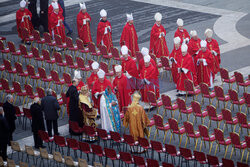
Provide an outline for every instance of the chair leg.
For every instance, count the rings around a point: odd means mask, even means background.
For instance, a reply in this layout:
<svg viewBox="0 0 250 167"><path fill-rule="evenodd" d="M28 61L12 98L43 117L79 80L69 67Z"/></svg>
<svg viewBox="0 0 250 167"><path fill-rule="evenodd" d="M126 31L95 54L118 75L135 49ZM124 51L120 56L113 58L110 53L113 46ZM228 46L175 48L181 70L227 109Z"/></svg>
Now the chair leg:
<svg viewBox="0 0 250 167"><path fill-rule="evenodd" d="M228 150L228 146L226 146L226 148L224 158L226 158L227 150Z"/></svg>
<svg viewBox="0 0 250 167"><path fill-rule="evenodd" d="M232 149L230 157L230 160L232 158L232 154L233 154L235 148L233 146Z"/></svg>
<svg viewBox="0 0 250 167"><path fill-rule="evenodd" d="M218 147L218 145L217 143L214 155L216 156L217 151Z"/></svg>
<svg viewBox="0 0 250 167"><path fill-rule="evenodd" d="M242 162L244 156L245 148L242 153L241 162Z"/></svg>
<svg viewBox="0 0 250 167"><path fill-rule="evenodd" d="M210 147L209 154L210 154L213 146L213 144L212 146L213 142L210 143Z"/></svg>

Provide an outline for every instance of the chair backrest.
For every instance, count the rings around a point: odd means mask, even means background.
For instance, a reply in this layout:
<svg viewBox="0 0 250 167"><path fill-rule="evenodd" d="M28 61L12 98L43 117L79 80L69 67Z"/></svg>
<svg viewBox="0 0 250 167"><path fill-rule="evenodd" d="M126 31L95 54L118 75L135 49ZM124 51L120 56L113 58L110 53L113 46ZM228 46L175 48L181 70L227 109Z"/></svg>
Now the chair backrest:
<svg viewBox="0 0 250 167"><path fill-rule="evenodd" d="M51 72L51 76L53 80L53 81L58 82L60 81L59 76L57 71L53 70Z"/></svg>
<svg viewBox="0 0 250 167"><path fill-rule="evenodd" d="M40 156L45 159L49 159L49 156L47 150L43 148L39 148L40 150Z"/></svg>
<svg viewBox="0 0 250 167"><path fill-rule="evenodd" d="M224 140L224 134L222 130L220 129L214 129L215 139L219 142L224 142L225 138Z"/></svg>
<svg viewBox="0 0 250 167"><path fill-rule="evenodd" d="M132 158L131 154L127 152L121 152L123 151L119 152L120 158L121 160L126 162L131 161L132 163Z"/></svg>
<svg viewBox="0 0 250 167"><path fill-rule="evenodd" d="M50 61L51 60L50 56L50 52L48 50L44 49L42 51L42 55L45 60Z"/></svg>
<svg viewBox="0 0 250 167"><path fill-rule="evenodd" d="M89 42L91 43L88 43L88 48L90 53L92 54L96 54L97 53L95 44L93 42Z"/></svg>
<svg viewBox="0 0 250 167"><path fill-rule="evenodd" d="M198 161L203 162L201 161L206 161L206 157L204 152L193 151L195 159Z"/></svg>
<svg viewBox="0 0 250 167"><path fill-rule="evenodd" d="M208 138L209 136L208 128L204 125L200 125L198 126L200 134L202 137Z"/></svg>
<svg viewBox="0 0 250 167"><path fill-rule="evenodd" d="M41 130L39 130L38 133L39 137L45 142L47 143L50 142L48 132Z"/></svg>
<svg viewBox="0 0 250 167"><path fill-rule="evenodd" d="M137 52L136 53L136 58L138 63L141 62L139 61L143 59L143 56L141 52L139 51Z"/></svg>
<svg viewBox="0 0 250 167"><path fill-rule="evenodd" d="M76 42L77 48L80 50L84 50L84 44L82 40L78 38L77 37Z"/></svg>
<svg viewBox="0 0 250 167"><path fill-rule="evenodd" d="M24 73L22 64L18 62L15 62L15 67L18 74L23 74Z"/></svg>
<svg viewBox="0 0 250 167"><path fill-rule="evenodd" d="M116 58L120 58L120 55L118 49L115 47L111 47L111 52L113 57Z"/></svg>
<svg viewBox="0 0 250 167"><path fill-rule="evenodd" d="M219 166L219 162L218 157L210 155L207 154L207 156L208 164L214 166Z"/></svg>
<svg viewBox="0 0 250 167"><path fill-rule="evenodd" d="M93 154L98 154L102 155L103 153L102 147L99 145L92 144L91 146Z"/></svg>
<svg viewBox="0 0 250 167"><path fill-rule="evenodd" d="M169 118L168 121L170 128L172 131L179 131L178 123L176 119L174 118Z"/></svg>
<svg viewBox="0 0 250 167"><path fill-rule="evenodd" d="M149 144L148 139L144 138L138 137L138 141L140 146L145 147L149 147Z"/></svg>
<svg viewBox="0 0 250 167"><path fill-rule="evenodd" d="M191 122L187 121L183 123L185 128L186 133L191 134L195 134L194 130L193 125Z"/></svg>
<svg viewBox="0 0 250 167"><path fill-rule="evenodd" d="M158 151L163 150L163 148L161 142L151 140L150 142L153 150L157 150Z"/></svg>
<svg viewBox="0 0 250 167"><path fill-rule="evenodd" d="M47 79L47 77L45 69L42 67L38 67L38 73L40 77L40 78L45 79Z"/></svg>
<svg viewBox="0 0 250 167"><path fill-rule="evenodd" d="M157 66L157 62L156 57L153 53L149 53L149 54L151 58L152 59L153 59Z"/></svg>
<svg viewBox="0 0 250 167"><path fill-rule="evenodd" d="M72 82L70 81L72 81L71 77L69 73L63 73L63 78L66 84L68 84L68 86L72 84Z"/></svg>
<svg viewBox="0 0 250 167"><path fill-rule="evenodd" d="M190 149L179 147L180 153L180 155L186 159L191 158L192 158L192 154Z"/></svg>
<svg viewBox="0 0 250 167"><path fill-rule="evenodd" d="M84 159L82 159L78 158L78 167L88 167L88 164L86 160Z"/></svg>
<svg viewBox="0 0 250 167"><path fill-rule="evenodd" d="M162 94L161 98L162 100L163 105L166 107L171 107L172 105L171 99L168 95Z"/></svg>
<svg viewBox="0 0 250 167"><path fill-rule="evenodd" d="M27 28L21 28L22 35L24 38L25 39L29 38L29 32Z"/></svg>
<svg viewBox="0 0 250 167"><path fill-rule="evenodd" d="M106 73L108 73L109 72L108 65L106 62L100 62L100 69L101 69Z"/></svg>
<svg viewBox="0 0 250 167"><path fill-rule="evenodd" d="M157 114L156 114L153 116L156 128L159 127L163 127L164 126L163 123L163 119L161 115Z"/></svg>
<svg viewBox="0 0 250 167"><path fill-rule="evenodd" d="M56 145L62 146L66 146L65 138L62 136L54 135L54 141Z"/></svg>
<svg viewBox="0 0 250 167"><path fill-rule="evenodd" d="M29 76L35 76L36 75L34 66L32 65L27 65L26 68L27 66L27 71Z"/></svg>
<svg viewBox="0 0 250 167"><path fill-rule="evenodd" d="M163 67L168 68L170 68L169 61L169 59L165 56L161 56L161 58L160 56L161 62L163 66Z"/></svg>
<svg viewBox="0 0 250 167"><path fill-rule="evenodd" d="M41 98L45 97L45 92L43 88L39 87L36 88L39 98Z"/></svg>
<svg viewBox="0 0 250 167"><path fill-rule="evenodd" d="M243 93L243 94L245 101L245 102L248 106L249 108L250 106L250 93ZM250 79L249 78L249 80L250 80Z"/></svg>
<svg viewBox="0 0 250 167"><path fill-rule="evenodd" d="M157 160L151 159L147 159L147 167L159 167L159 164Z"/></svg>
<svg viewBox="0 0 250 167"><path fill-rule="evenodd" d="M192 81L188 79L184 80L184 86L186 91L194 91L194 85Z"/></svg>
<svg viewBox="0 0 250 167"><path fill-rule="evenodd" d="M130 145L135 143L135 141L132 135L123 134L123 137L125 142Z"/></svg>
<svg viewBox="0 0 250 167"><path fill-rule="evenodd" d="M134 162L137 166L144 167L142 166L146 167L145 161L143 157L139 156L133 155Z"/></svg>
<svg viewBox="0 0 250 167"><path fill-rule="evenodd" d="M25 45L24 44L20 44L19 47L20 51L22 55L28 55L27 49Z"/></svg>
<svg viewBox="0 0 250 167"><path fill-rule="evenodd" d="M245 140L247 145L247 148L250 148L250 136L245 136Z"/></svg>
<svg viewBox="0 0 250 167"><path fill-rule="evenodd" d="M104 129L96 128L96 130L98 134L98 136L102 139L107 139L108 135L106 130Z"/></svg>
<svg viewBox="0 0 250 167"><path fill-rule="evenodd" d="M209 117L217 117L217 115L216 108L212 105L208 105L206 108L208 112Z"/></svg>
<svg viewBox="0 0 250 167"><path fill-rule="evenodd" d="M235 91L237 90L229 89L228 92L231 100L234 101L239 101L238 97L238 93Z"/></svg>
<svg viewBox="0 0 250 167"><path fill-rule="evenodd" d="M184 100L181 98L177 98L177 103L180 110L186 110L187 109L186 105L185 100Z"/></svg>
<svg viewBox="0 0 250 167"><path fill-rule="evenodd" d="M53 154L53 158L56 162L63 163L63 159L61 153L59 152L54 152Z"/></svg>
<svg viewBox="0 0 250 167"><path fill-rule="evenodd" d="M79 148L79 144L77 140L72 138L67 138L66 140L69 147L72 148Z"/></svg>
<svg viewBox="0 0 250 167"><path fill-rule="evenodd" d="M16 167L15 161L10 159L7 159L7 167Z"/></svg>
<svg viewBox="0 0 250 167"><path fill-rule="evenodd" d="M78 66L78 68L85 68L85 63L83 58L81 57L76 57L76 62Z"/></svg>
<svg viewBox="0 0 250 167"><path fill-rule="evenodd" d="M62 43L62 39L60 35L54 35L54 38L57 46L64 44Z"/></svg>
<svg viewBox="0 0 250 167"><path fill-rule="evenodd" d="M110 135L112 140L116 141L120 141L121 139L120 133L116 132L110 131Z"/></svg>
<svg viewBox="0 0 250 167"><path fill-rule="evenodd" d="M35 58L40 58L39 53L39 51L37 47L33 47L31 48L32 54L33 54Z"/></svg>
<svg viewBox="0 0 250 167"><path fill-rule="evenodd" d="M234 73L235 79L236 77L236 81L239 85L239 83L244 83L244 79L243 75L239 72L235 71Z"/></svg>
<svg viewBox="0 0 250 167"><path fill-rule="evenodd" d="M229 79L229 75L228 71L224 68L220 68L220 74L222 79Z"/></svg>
<svg viewBox="0 0 250 167"><path fill-rule="evenodd" d="M72 56L67 54L65 54L65 58L67 65L74 66L74 62Z"/></svg>
<svg viewBox="0 0 250 167"><path fill-rule="evenodd" d="M234 164L234 162L232 160L228 159L222 158L222 166L225 167L235 167Z"/></svg>
<svg viewBox="0 0 250 167"><path fill-rule="evenodd" d="M166 144L165 143L166 152L171 155L176 155L177 153L176 147L174 145Z"/></svg>
<svg viewBox="0 0 250 167"><path fill-rule="evenodd" d="M66 37L65 39L67 47L69 48L73 48L74 47L73 42L71 37Z"/></svg>
<svg viewBox="0 0 250 167"><path fill-rule="evenodd" d="M43 35L46 43L48 44L52 43L52 38L50 34L46 32L44 32Z"/></svg>
<svg viewBox="0 0 250 167"><path fill-rule="evenodd" d="M5 48L4 44L2 40L0 40L0 51L6 50L5 49Z"/></svg>
<svg viewBox="0 0 250 167"><path fill-rule="evenodd" d="M223 88L219 86L215 86L214 88L217 99L218 97L223 98L224 98L224 92Z"/></svg>
<svg viewBox="0 0 250 167"><path fill-rule="evenodd" d="M228 109L224 108L223 110L222 108L222 112L223 120L228 121L232 121L232 112Z"/></svg>
<svg viewBox="0 0 250 167"><path fill-rule="evenodd" d="M249 165L241 162L237 162L237 167L249 167Z"/></svg>
<svg viewBox="0 0 250 167"><path fill-rule="evenodd" d="M55 61L58 63L63 63L63 61L61 53L57 52L54 52Z"/></svg>
<svg viewBox="0 0 250 167"><path fill-rule="evenodd" d="M107 47L105 45L101 45L100 48L99 48L102 55L108 55Z"/></svg>
<svg viewBox="0 0 250 167"><path fill-rule="evenodd" d="M4 90L10 90L9 83L7 79L1 78L1 83Z"/></svg>
<svg viewBox="0 0 250 167"><path fill-rule="evenodd" d="M22 93L22 91L21 86L19 82L13 81L12 83L15 93Z"/></svg>
<svg viewBox="0 0 250 167"><path fill-rule="evenodd" d="M95 128L94 127L85 125L84 127L83 125L83 132L90 136L95 136L96 132L95 133Z"/></svg>
<svg viewBox="0 0 250 167"><path fill-rule="evenodd" d="M151 103L157 104L156 96L154 92L150 91L148 91L147 93L147 97L150 104Z"/></svg>
<svg viewBox="0 0 250 167"><path fill-rule="evenodd" d="M3 62L5 69L9 71L13 71L12 70L11 64L9 60L4 59Z"/></svg>
<svg viewBox="0 0 250 167"><path fill-rule="evenodd" d="M63 101L64 104L67 104L67 98L65 93L63 92L61 92L61 97Z"/></svg>
<svg viewBox="0 0 250 167"><path fill-rule="evenodd" d="M65 164L68 166L74 166L74 162L72 157L70 156L64 156Z"/></svg>
<svg viewBox="0 0 250 167"><path fill-rule="evenodd" d="M238 145L239 147L240 143L241 145L240 138L239 134L238 134L234 132L230 132L230 136L232 144L234 145Z"/></svg>
<svg viewBox="0 0 250 167"><path fill-rule="evenodd" d="M84 142L79 142L79 149L83 152L89 152L90 151L90 147L88 143Z"/></svg>
<svg viewBox="0 0 250 167"><path fill-rule="evenodd" d="M209 90L209 88L207 84L205 83L200 83L200 85L201 93L205 95L210 95Z"/></svg>
<svg viewBox="0 0 250 167"><path fill-rule="evenodd" d="M169 163L163 162L162 163L162 167L174 167L174 165Z"/></svg>
<svg viewBox="0 0 250 167"><path fill-rule="evenodd" d="M23 112L24 114L28 119L32 119L32 115L31 114L30 109L26 108L23 108Z"/></svg>
<svg viewBox="0 0 250 167"><path fill-rule="evenodd" d="M194 113L199 114L203 113L201 111L201 107L200 103L196 101L192 101L191 104L192 109Z"/></svg>
<svg viewBox="0 0 250 167"><path fill-rule="evenodd" d="M243 125L247 125L248 124L247 119L247 118L246 114L239 112L236 113L239 123L239 124Z"/></svg>
<svg viewBox="0 0 250 167"><path fill-rule="evenodd" d="M12 53L16 52L16 48L13 42L9 41L8 43L7 41L8 47L9 49L11 53Z"/></svg>
<svg viewBox="0 0 250 167"><path fill-rule="evenodd" d="M33 30L33 34L34 38L36 41L40 41L41 40L40 33L38 30Z"/></svg>
<svg viewBox="0 0 250 167"><path fill-rule="evenodd" d="M108 148L104 148L105 156L111 159L113 159L117 157L116 155L116 151L113 149Z"/></svg>

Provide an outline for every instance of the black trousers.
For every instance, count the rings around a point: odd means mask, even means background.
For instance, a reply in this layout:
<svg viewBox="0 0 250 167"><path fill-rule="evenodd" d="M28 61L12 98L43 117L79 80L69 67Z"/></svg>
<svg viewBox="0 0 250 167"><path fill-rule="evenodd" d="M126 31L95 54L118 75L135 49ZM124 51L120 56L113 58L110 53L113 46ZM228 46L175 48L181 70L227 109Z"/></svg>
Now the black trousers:
<svg viewBox="0 0 250 167"><path fill-rule="evenodd" d="M3 159L5 162L7 159L7 142L0 142L0 155Z"/></svg>
<svg viewBox="0 0 250 167"><path fill-rule="evenodd" d="M49 0L40 0L40 25L42 25L44 29L44 32L49 32L48 29L48 4Z"/></svg>
<svg viewBox="0 0 250 167"><path fill-rule="evenodd" d="M37 148L41 147L43 145L43 141L41 139L38 134L38 132L33 132L33 136L36 149Z"/></svg>
<svg viewBox="0 0 250 167"><path fill-rule="evenodd" d="M8 144L10 147L11 143L9 142L13 141L13 134L15 130L10 130L9 136L9 140Z"/></svg>
<svg viewBox="0 0 250 167"><path fill-rule="evenodd" d="M52 137L52 125L53 127L54 135L58 135L59 134L58 131L58 124L57 120L46 120L47 129L49 137Z"/></svg>

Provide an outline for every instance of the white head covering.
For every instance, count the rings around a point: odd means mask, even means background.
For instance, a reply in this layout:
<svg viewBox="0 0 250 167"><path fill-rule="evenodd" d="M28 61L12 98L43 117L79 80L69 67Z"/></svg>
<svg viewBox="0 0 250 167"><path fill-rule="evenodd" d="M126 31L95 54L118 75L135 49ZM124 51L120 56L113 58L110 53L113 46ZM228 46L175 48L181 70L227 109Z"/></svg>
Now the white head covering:
<svg viewBox="0 0 250 167"><path fill-rule="evenodd" d="M213 32L214 31L208 28L207 30L206 28L205 35L206 37L211 38L212 38Z"/></svg>
<svg viewBox="0 0 250 167"><path fill-rule="evenodd" d="M86 9L86 6L84 2L80 3L79 2L80 8L81 9Z"/></svg>
<svg viewBox="0 0 250 167"><path fill-rule="evenodd" d="M176 23L177 23L178 26L183 26L184 25L184 21L180 18L178 18Z"/></svg>
<svg viewBox="0 0 250 167"><path fill-rule="evenodd" d="M102 9L100 12L100 16L102 17L106 17L107 15L107 14L106 10Z"/></svg>
<svg viewBox="0 0 250 167"><path fill-rule="evenodd" d="M141 49L142 56L143 55L144 56L149 55L149 51L148 48L144 47Z"/></svg>
<svg viewBox="0 0 250 167"><path fill-rule="evenodd" d="M20 7L23 8L25 8L27 3L25 0L22 0L20 3Z"/></svg>
<svg viewBox="0 0 250 167"><path fill-rule="evenodd" d="M53 2L51 3L54 10L59 9L59 6L57 2Z"/></svg>
<svg viewBox="0 0 250 167"><path fill-rule="evenodd" d="M127 22L133 20L133 16L132 13L130 14L126 14L127 18Z"/></svg>
<svg viewBox="0 0 250 167"><path fill-rule="evenodd" d="M207 42L204 40L203 39L200 43L201 47L206 47L207 46Z"/></svg>
<svg viewBox="0 0 250 167"><path fill-rule="evenodd" d="M190 33L191 37L197 36L197 34L196 30L191 30Z"/></svg>
<svg viewBox="0 0 250 167"><path fill-rule="evenodd" d="M128 47L125 45L124 44L121 48L121 54L123 55L127 55L128 53Z"/></svg>
<svg viewBox="0 0 250 167"><path fill-rule="evenodd" d="M156 21L161 21L162 19L162 14L158 12L157 12L154 17Z"/></svg>
<svg viewBox="0 0 250 167"><path fill-rule="evenodd" d="M116 65L115 68L115 72L121 72L122 70L122 66L120 65Z"/></svg>
<svg viewBox="0 0 250 167"><path fill-rule="evenodd" d="M81 72L77 70L75 70L74 73L74 78L79 79L83 78L81 76Z"/></svg>
<svg viewBox="0 0 250 167"><path fill-rule="evenodd" d="M52 2L58 2L58 0L52 0Z"/></svg>
<svg viewBox="0 0 250 167"><path fill-rule="evenodd" d="M151 58L149 55L145 55L147 56L144 56L144 62L146 63L150 62Z"/></svg>
<svg viewBox="0 0 250 167"><path fill-rule="evenodd" d="M93 70L95 70L99 68L99 63L97 63L96 61L92 63L91 66Z"/></svg>
<svg viewBox="0 0 250 167"><path fill-rule="evenodd" d="M98 73L97 71L98 78L104 78L105 74L105 72L101 69L99 69Z"/></svg>
<svg viewBox="0 0 250 167"><path fill-rule="evenodd" d="M185 44L182 44L181 49L182 52L187 52L188 48L189 47Z"/></svg>
<svg viewBox="0 0 250 167"><path fill-rule="evenodd" d="M175 37L174 40L174 44L179 44L181 40L180 37Z"/></svg>

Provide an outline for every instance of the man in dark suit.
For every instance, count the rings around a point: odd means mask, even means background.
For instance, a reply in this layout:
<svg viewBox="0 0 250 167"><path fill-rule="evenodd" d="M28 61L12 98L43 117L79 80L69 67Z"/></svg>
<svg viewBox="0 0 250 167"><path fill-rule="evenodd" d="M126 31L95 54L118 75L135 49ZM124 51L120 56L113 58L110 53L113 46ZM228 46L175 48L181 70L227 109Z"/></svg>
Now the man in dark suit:
<svg viewBox="0 0 250 167"><path fill-rule="evenodd" d="M2 160L7 161L7 145L9 141L9 129L10 131L8 123L5 117L4 116L3 108L1 106L0 109L0 156L4 159Z"/></svg>
<svg viewBox="0 0 250 167"><path fill-rule="evenodd" d="M41 102L41 106L43 111L44 111L46 123L48 133L49 137L52 137L52 124L53 126L54 135L59 135L58 130L58 121L57 123L58 116L58 112L56 111L60 110L60 107L58 102L56 98L57 97L52 96L52 91L51 89L47 89L46 94L47 92L47 96L44 97Z"/></svg>
<svg viewBox="0 0 250 167"><path fill-rule="evenodd" d="M8 123L10 131L9 136L9 140L8 144L10 147L10 141L14 140L13 139L13 134L16 128L15 121L17 118L15 114L16 114L15 108L12 103L13 103L14 99L12 95L8 94L6 97L6 102L3 104L4 116L6 119Z"/></svg>
<svg viewBox="0 0 250 167"><path fill-rule="evenodd" d="M34 103L31 105L30 110L32 117L32 129L33 135L35 146L35 148L39 149L40 147L44 148L43 143L43 142L39 136L38 133L39 130L41 130L45 131L44 121L43 117L42 108L40 104L41 104L39 97L35 97L37 98L34 98Z"/></svg>

